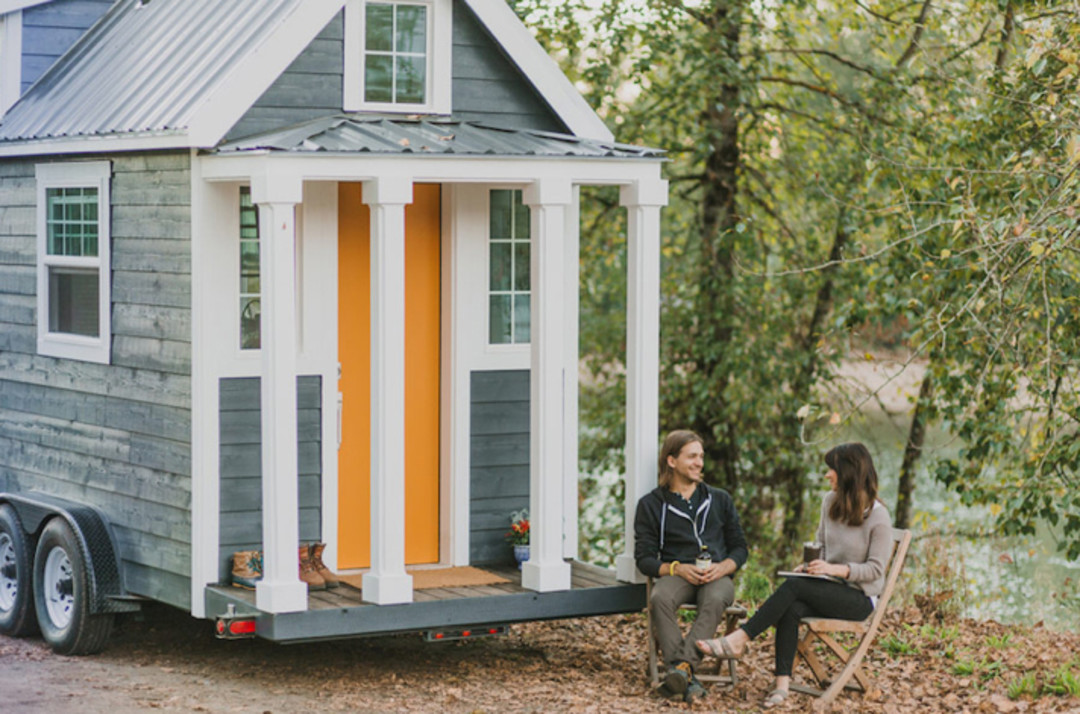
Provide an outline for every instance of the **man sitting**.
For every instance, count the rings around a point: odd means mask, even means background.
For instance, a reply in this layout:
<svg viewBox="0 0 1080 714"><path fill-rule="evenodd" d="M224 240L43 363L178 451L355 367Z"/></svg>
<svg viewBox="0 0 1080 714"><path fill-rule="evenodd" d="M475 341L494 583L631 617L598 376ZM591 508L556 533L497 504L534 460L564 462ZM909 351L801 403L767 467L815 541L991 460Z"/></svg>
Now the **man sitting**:
<svg viewBox="0 0 1080 714"><path fill-rule="evenodd" d="M635 557L638 569L645 575L656 578L649 604L663 658L669 670L660 689L665 696L681 696L689 704L705 694L705 689L693 674L702 659L694 644L699 639L712 638L726 610L734 601L733 573L746 562L748 552L744 535L730 494L703 482L704 449L701 437L692 431L678 430L666 435L659 457L659 486L638 501L635 519ZM683 638L677 618L677 608L690 600L697 603L697 617L688 634ZM705 552L712 562L703 568L694 564Z"/></svg>

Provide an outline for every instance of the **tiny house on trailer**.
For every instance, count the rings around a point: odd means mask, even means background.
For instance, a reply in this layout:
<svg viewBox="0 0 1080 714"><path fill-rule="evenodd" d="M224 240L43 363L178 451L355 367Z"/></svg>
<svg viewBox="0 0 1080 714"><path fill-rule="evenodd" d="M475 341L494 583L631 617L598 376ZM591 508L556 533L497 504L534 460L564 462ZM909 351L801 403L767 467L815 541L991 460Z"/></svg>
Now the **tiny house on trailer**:
<svg viewBox="0 0 1080 714"><path fill-rule="evenodd" d="M34 81L0 119L0 630L13 636L39 629L57 652L86 653L103 647L114 615L155 599L218 622L219 629L287 641L418 631L461 632L480 625L641 610L645 591L633 562L632 506L656 482L660 211L668 196L659 151L618 144L503 0L117 0ZM577 562L578 207L581 185L617 185L628 216L627 545L613 572ZM297 545L325 541L324 561L353 584L314 593L298 577ZM531 509L531 557L518 572L502 539L511 511ZM251 549L262 551L262 575L253 592L229 586L231 555ZM462 568L492 575L483 586L454 580ZM59 0L30 6L89 7L83 0Z"/></svg>

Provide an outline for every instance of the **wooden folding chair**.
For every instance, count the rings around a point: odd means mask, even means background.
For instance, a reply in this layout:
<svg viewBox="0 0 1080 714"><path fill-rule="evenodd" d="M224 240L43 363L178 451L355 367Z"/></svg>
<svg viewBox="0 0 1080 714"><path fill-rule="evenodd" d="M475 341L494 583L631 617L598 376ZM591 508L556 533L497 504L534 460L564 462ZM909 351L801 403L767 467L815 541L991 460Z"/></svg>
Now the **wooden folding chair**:
<svg viewBox="0 0 1080 714"><path fill-rule="evenodd" d="M829 705L844 687L866 693L871 684L860 666L876 635L903 567L912 537L911 530L893 529L893 552L887 572L884 590L879 597L874 611L868 619L860 622L816 617L804 617L800 623L806 625L806 632L797 645L795 665L801 660L805 661L817 683L817 687L793 683L790 689L820 697L815 704L815 709L822 709ZM836 655L844 665L838 676L832 679L815 650L816 643L822 644L828 651ZM833 637L836 633L851 633L859 640L853 651L846 648Z"/></svg>
<svg viewBox="0 0 1080 714"><path fill-rule="evenodd" d="M653 687L659 686L661 674L666 674L666 667L660 657L659 645L649 603L651 603L651 592L653 585L653 578L649 577L647 583L646 611L649 642L648 649L648 669L651 683ZM700 668L694 675L703 682L737 685L736 660L726 660L728 667L728 675L721 674L725 660L717 660L717 665L714 671L708 672ZM724 611L725 634L730 634L747 615L747 610L743 607L734 604ZM691 602L680 605L680 610L697 611L696 603Z"/></svg>

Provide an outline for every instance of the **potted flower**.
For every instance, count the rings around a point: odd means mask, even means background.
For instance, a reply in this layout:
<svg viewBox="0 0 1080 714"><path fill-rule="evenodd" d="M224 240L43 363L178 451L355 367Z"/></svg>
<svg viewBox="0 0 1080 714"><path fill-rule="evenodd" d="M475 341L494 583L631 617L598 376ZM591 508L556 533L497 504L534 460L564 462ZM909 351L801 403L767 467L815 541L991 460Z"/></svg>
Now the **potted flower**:
<svg viewBox="0 0 1080 714"><path fill-rule="evenodd" d="M529 559L530 525L527 508L512 513L510 517L511 526L504 537L513 547L515 559L520 570L521 564Z"/></svg>

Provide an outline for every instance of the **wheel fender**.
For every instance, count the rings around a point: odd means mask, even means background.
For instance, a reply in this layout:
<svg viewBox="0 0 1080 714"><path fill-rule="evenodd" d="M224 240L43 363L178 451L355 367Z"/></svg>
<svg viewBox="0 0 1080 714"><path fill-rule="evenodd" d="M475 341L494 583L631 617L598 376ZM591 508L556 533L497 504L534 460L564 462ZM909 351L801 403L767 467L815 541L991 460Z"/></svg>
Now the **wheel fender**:
<svg viewBox="0 0 1080 714"><path fill-rule="evenodd" d="M124 588L117 544L108 518L95 507L37 492L19 493L0 493L0 503L9 503L15 508L26 532L35 542L45 522L53 517L63 518L75 533L88 574L90 611L95 614L138 611L138 604L130 600Z"/></svg>

